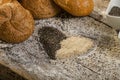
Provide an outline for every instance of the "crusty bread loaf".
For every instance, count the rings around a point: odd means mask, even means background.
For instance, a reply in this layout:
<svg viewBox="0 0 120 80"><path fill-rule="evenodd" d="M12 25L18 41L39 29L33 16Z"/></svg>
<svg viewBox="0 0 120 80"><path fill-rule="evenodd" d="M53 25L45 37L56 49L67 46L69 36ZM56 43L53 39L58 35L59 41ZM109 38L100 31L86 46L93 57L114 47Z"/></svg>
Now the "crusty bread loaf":
<svg viewBox="0 0 120 80"><path fill-rule="evenodd" d="M93 0L54 0L56 4L57 4L66 11L71 14L75 16L84 16L88 15L92 12L94 5Z"/></svg>
<svg viewBox="0 0 120 80"><path fill-rule="evenodd" d="M19 0L23 7L27 9L32 13L33 17L38 19L39 18L47 18L52 17L56 15L60 12L61 9L52 1L54 0Z"/></svg>
<svg viewBox="0 0 120 80"><path fill-rule="evenodd" d="M29 11L23 8L18 2L19 1L13 0L1 0L0 3L0 39L6 41L6 42L17 43L21 42L27 39L32 33L34 29L34 21L32 16Z"/></svg>

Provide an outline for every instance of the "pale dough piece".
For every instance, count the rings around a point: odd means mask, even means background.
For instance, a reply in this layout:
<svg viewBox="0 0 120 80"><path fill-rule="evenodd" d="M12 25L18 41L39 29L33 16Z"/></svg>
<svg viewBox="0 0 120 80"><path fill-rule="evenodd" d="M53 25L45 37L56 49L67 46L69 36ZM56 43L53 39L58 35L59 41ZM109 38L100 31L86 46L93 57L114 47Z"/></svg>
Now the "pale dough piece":
<svg viewBox="0 0 120 80"><path fill-rule="evenodd" d="M66 58L72 57L77 55L85 53L90 49L91 49L93 45L93 41L91 39L83 37L71 37L69 38L68 38L60 42L61 46L61 49L57 50L56 53L56 57L57 59Z"/></svg>

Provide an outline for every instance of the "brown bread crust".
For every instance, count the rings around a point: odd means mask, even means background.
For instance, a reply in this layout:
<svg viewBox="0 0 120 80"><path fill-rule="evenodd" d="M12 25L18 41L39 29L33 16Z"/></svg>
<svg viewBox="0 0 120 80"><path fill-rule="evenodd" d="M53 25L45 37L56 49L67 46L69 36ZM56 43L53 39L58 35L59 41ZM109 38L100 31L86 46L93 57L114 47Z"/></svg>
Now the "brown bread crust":
<svg viewBox="0 0 120 80"><path fill-rule="evenodd" d="M5 41L8 42L13 43L17 43L21 42L25 40L33 33L34 27L34 21L32 16L29 11L23 8L18 2L19 1L13 0L2 0L0 4L0 39Z"/></svg>
<svg viewBox="0 0 120 80"><path fill-rule="evenodd" d="M60 12L61 9L52 1L54 0L19 0L23 7L24 7L30 11L32 13L33 17L38 19L41 18L48 18L52 17L56 15Z"/></svg>
<svg viewBox="0 0 120 80"><path fill-rule="evenodd" d="M66 11L71 14L75 16L84 16L88 15L93 11L94 5L93 0L55 0L53 1Z"/></svg>

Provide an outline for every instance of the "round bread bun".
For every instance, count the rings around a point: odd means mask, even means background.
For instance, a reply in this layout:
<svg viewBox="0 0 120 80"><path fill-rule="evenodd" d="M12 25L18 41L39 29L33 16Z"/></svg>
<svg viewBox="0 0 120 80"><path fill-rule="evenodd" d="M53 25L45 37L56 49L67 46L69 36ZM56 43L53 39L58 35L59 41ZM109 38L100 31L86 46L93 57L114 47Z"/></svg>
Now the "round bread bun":
<svg viewBox="0 0 120 80"><path fill-rule="evenodd" d="M55 0L53 1L66 11L74 16L84 16L88 15L92 12L94 7L94 3L93 0Z"/></svg>
<svg viewBox="0 0 120 80"><path fill-rule="evenodd" d="M27 9L32 13L33 17L37 19L42 18L48 18L52 17L56 15L60 12L61 9L55 4L53 0L19 0L19 1L23 7Z"/></svg>
<svg viewBox="0 0 120 80"><path fill-rule="evenodd" d="M14 43L18 43L24 41L29 38L32 33L33 33L34 27L34 21L32 16L29 11L25 9L21 6L17 0L0 0L0 39L7 42Z"/></svg>

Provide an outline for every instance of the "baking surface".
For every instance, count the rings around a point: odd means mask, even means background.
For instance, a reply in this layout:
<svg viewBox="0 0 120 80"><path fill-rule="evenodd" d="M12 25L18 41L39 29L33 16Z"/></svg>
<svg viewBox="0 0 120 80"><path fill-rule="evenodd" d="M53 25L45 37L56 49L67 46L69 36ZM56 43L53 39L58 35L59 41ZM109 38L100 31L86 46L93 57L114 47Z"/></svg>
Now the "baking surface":
<svg viewBox="0 0 120 80"><path fill-rule="evenodd" d="M8 66L18 73L25 77L26 77L30 80L89 80L120 80L120 40L118 40L116 31L114 30L110 27L100 22L95 19L88 16L86 17L74 17L65 13L63 13L58 16L53 18L37 20L36 19L35 30L32 36L27 40L26 41L19 44L8 44L4 42L0 41L0 63L6 66ZM57 60L51 60L45 52L39 40L39 31L42 27L46 27L45 26L55 27L56 28L64 33L69 36L82 36L90 38L90 39L94 40L95 46L89 51L86 54L67 59Z"/></svg>

